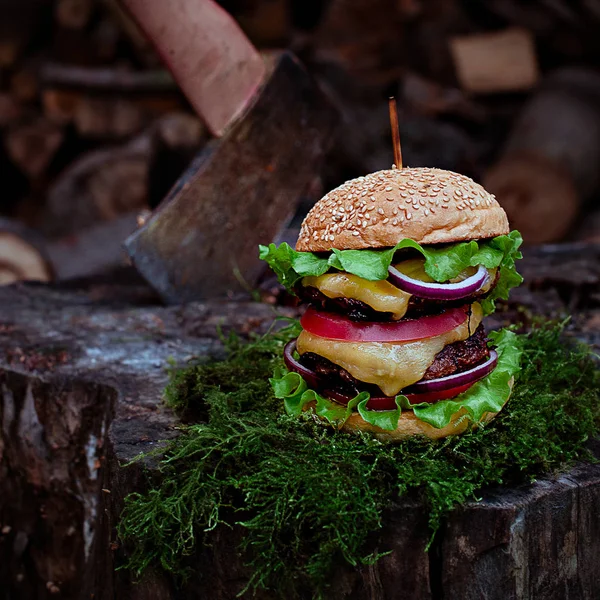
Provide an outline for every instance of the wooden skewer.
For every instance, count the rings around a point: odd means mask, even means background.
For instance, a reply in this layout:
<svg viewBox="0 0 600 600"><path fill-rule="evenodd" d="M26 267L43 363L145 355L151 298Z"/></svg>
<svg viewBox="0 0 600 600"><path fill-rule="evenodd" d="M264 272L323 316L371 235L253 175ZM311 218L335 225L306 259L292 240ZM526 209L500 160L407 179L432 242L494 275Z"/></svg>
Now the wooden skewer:
<svg viewBox="0 0 600 600"><path fill-rule="evenodd" d="M402 156L400 138L397 105L395 97L389 97L389 110L393 144L394 154L394 159L395 167L400 169L403 168L402 161Z"/></svg>

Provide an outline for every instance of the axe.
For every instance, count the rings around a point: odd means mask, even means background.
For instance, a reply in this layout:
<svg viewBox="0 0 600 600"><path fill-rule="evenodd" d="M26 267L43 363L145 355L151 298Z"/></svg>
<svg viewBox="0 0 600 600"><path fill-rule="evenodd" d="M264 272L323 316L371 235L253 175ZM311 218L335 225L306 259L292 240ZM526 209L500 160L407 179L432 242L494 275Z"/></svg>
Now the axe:
<svg viewBox="0 0 600 600"><path fill-rule="evenodd" d="M260 55L231 17L211 0L121 0L153 43L191 104L215 136L198 154L145 224L125 241L125 247L135 267L167 303L180 303L222 295L254 285L262 269L257 254L257 244L275 240L292 218L299 198L317 171L331 140L337 120L337 113L295 57L286 51Z"/></svg>

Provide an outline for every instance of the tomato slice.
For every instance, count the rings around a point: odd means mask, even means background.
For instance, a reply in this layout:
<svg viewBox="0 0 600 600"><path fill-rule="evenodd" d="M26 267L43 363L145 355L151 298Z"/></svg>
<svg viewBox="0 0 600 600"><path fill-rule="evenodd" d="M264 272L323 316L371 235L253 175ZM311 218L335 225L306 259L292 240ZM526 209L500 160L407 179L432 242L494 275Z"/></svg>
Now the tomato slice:
<svg viewBox="0 0 600 600"><path fill-rule="evenodd" d="M464 392L477 382L471 382L461 386L437 392L432 392L416 394L406 394L406 396L412 404L417 404L422 402L433 403L438 401L452 398ZM396 410L395 397L381 396L383 397L371 397L367 403L367 408L371 410ZM323 394L333 400L345 405L351 400L351 397L336 392L324 391Z"/></svg>
<svg viewBox="0 0 600 600"><path fill-rule="evenodd" d="M465 322L468 317L468 305L462 307L449 309L439 315L429 315L416 319L407 319L390 322L355 322L344 316L333 313L318 311L309 307L301 318L301 325L307 332L320 337L336 340L360 342L405 342L437 336L452 330Z"/></svg>

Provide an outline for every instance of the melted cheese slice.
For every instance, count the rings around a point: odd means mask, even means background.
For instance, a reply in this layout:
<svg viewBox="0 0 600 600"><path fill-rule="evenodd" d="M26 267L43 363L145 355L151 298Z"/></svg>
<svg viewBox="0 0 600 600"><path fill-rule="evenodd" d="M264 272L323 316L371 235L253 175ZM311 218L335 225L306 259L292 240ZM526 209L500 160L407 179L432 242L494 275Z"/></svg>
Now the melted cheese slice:
<svg viewBox="0 0 600 600"><path fill-rule="evenodd" d="M311 276L303 278L302 285L316 288L328 298L338 298L342 297L355 299L363 302L378 312L386 312L391 313L394 320L398 320L404 317L407 311L411 294L403 291L393 285L386 280L376 281L369 281L352 274L342 272L340 273L329 273L317 277ZM434 281L424 272L424 259L410 259L394 266L399 270L412 278L427 282ZM469 268L451 282L459 281L475 273L476 268ZM490 281L482 289L483 293L488 291L495 277L496 269L490 269Z"/></svg>
<svg viewBox="0 0 600 600"><path fill-rule="evenodd" d="M385 280L379 281L369 281L352 274L344 273L333 273L316 277L312 276L303 278L302 285L309 287L314 287L330 298L344 297L359 300L368 305L376 311L392 313L394 319L399 320L404 316L407 310L411 294L404 292Z"/></svg>
<svg viewBox="0 0 600 600"><path fill-rule="evenodd" d="M349 342L327 339L303 331L297 339L297 349L300 354L312 352L327 359L348 371L352 376L361 381L378 385L386 396L394 396L402 389L420 380L434 361L435 357L446 345L466 339L475 332L482 319L482 311L480 305L476 303L472 305L472 314L464 323L441 335L410 342Z"/></svg>

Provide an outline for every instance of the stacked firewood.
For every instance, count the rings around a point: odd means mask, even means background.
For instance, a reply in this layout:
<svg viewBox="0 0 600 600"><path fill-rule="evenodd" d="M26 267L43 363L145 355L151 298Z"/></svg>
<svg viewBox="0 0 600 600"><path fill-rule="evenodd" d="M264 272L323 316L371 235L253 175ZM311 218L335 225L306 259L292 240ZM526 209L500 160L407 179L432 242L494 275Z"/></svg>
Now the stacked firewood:
<svg viewBox="0 0 600 600"><path fill-rule="evenodd" d="M471 2L460 0L222 0L259 48L289 47L299 55L341 111L343 122L337 142L310 198L350 177L390 166L392 161L386 98L395 94L400 102L402 140L406 164L438 166L470 174L495 192L528 243L553 242L565 239L600 239L600 215L592 209L600 193L596 164L600 158L600 75L592 69L600 57L600 12L592 2L559 0ZM3 185L0 204L0 283L26 278L69 278L109 269L125 261L119 244L158 203L209 136L154 52L116 0L5 0L0 8L0 169Z"/></svg>

